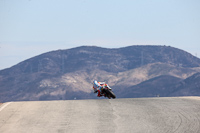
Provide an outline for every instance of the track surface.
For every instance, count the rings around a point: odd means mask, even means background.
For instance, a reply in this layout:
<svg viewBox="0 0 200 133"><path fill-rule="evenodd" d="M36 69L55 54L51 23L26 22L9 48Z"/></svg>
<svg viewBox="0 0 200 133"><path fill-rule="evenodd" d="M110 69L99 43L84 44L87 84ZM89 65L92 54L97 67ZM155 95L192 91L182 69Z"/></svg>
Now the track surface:
<svg viewBox="0 0 200 133"><path fill-rule="evenodd" d="M81 100L65 101L21 102L17 102L5 103L0 106L0 133L200 133L200 101L199 96L195 98L144 98L134 99L94 100Z"/></svg>

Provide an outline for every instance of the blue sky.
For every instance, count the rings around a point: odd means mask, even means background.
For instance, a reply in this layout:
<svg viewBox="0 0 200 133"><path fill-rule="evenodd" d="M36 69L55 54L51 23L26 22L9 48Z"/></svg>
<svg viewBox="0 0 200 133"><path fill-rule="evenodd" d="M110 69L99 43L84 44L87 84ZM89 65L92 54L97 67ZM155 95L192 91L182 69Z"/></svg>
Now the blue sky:
<svg viewBox="0 0 200 133"><path fill-rule="evenodd" d="M175 47L186 51L200 58L200 0L97 0L17 0L0 0L0 70L6 68L10 67L24 60L43 53L54 50L71 48L84 45L92 45L110 48L117 48L132 45L165 45Z"/></svg>

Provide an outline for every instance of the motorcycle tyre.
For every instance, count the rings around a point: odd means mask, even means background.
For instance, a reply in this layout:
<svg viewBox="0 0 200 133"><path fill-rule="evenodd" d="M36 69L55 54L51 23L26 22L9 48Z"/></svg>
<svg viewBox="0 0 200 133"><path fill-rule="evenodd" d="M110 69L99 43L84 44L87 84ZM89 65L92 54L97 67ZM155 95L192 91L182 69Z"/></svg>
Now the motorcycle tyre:
<svg viewBox="0 0 200 133"><path fill-rule="evenodd" d="M116 98L115 94L111 91L107 89L105 91L108 95L114 99Z"/></svg>

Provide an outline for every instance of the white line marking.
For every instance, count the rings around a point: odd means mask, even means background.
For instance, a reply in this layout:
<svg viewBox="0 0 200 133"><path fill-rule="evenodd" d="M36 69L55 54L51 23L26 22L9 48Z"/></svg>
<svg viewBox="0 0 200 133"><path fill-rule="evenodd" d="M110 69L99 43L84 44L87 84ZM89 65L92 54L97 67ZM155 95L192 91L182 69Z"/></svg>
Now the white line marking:
<svg viewBox="0 0 200 133"><path fill-rule="evenodd" d="M1 111L12 102L8 102L4 104L3 104L1 108L0 107L0 111Z"/></svg>

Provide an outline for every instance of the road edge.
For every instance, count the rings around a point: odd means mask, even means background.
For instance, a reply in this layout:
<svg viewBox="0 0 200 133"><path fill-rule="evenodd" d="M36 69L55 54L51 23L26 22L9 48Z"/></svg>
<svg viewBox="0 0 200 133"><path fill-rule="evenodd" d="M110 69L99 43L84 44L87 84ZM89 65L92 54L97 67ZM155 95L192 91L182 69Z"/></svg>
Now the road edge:
<svg viewBox="0 0 200 133"><path fill-rule="evenodd" d="M10 102L6 102L8 103L3 103L0 107L0 112L7 106L12 103Z"/></svg>

